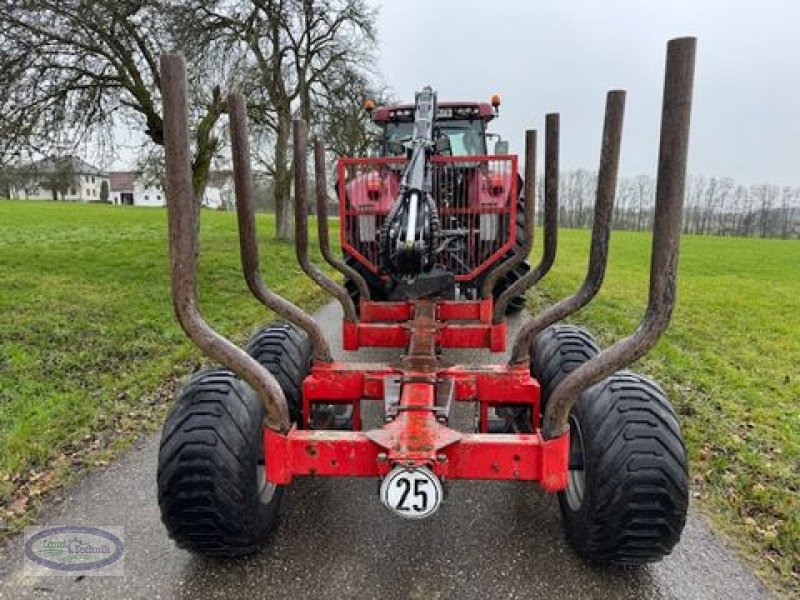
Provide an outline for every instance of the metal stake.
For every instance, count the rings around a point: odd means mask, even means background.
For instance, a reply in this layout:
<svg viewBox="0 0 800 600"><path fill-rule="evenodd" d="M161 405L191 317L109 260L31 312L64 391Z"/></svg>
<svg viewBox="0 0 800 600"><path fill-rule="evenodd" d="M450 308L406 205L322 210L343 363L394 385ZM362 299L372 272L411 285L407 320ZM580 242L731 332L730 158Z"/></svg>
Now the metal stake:
<svg viewBox="0 0 800 600"><path fill-rule="evenodd" d="M325 154L324 142L321 137L317 136L314 145L315 169L316 202L317 212L318 239L321 252L326 261L346 277L353 281L358 289L360 298L367 301L371 299L368 285L364 277L356 270L334 255L331 250L329 240L328 209L328 202Z"/></svg>
<svg viewBox="0 0 800 600"><path fill-rule="evenodd" d="M508 303L514 298L524 293L531 287L540 281L549 271L554 261L557 248L558 214L559 141L559 113L551 113L546 115L545 132L545 170L543 246L543 254L538 264L514 283L502 293L495 303L493 318L493 323L499 323L503 320Z"/></svg>
<svg viewBox="0 0 800 600"><path fill-rule="evenodd" d="M286 399L276 379L254 359L237 346L216 332L205 322L198 308L196 294L196 238L191 177L185 65L183 57L176 53L163 54L160 59L164 121L164 136L166 167L166 183L170 255L172 300L177 319L189 338L209 357L229 368L253 387L264 404L266 426L277 431L286 431L289 427L289 415Z"/></svg>
<svg viewBox="0 0 800 600"><path fill-rule="evenodd" d="M268 289L260 274L259 253L256 228L255 207L250 157L247 111L244 97L239 94L231 94L228 99L229 122L233 168L242 270L250 291L264 306L278 314L282 318L295 324L308 334L312 346L314 359L326 363L332 362L330 347L321 330L312 317L305 311Z"/></svg>
<svg viewBox="0 0 800 600"><path fill-rule="evenodd" d="M572 407L581 394L592 385L643 356L658 340L668 325L676 296L676 284L688 149L696 44L696 38L686 37L668 41L662 112L655 213L651 254L649 297L646 313L639 327L631 336L616 343L570 373L552 392L544 414L543 432L544 438L551 439L568 430L568 417Z"/></svg>
<svg viewBox="0 0 800 600"><path fill-rule="evenodd" d="M355 322L359 319L353 302L345 288L325 275L312 264L308 256L307 194L307 167L306 162L307 140L307 124L302 120L298 119L293 121L294 158L293 162L295 187L294 191L295 209L295 235L297 259L302 269L316 284L336 298L341 304L346 321Z"/></svg>
<svg viewBox="0 0 800 600"><path fill-rule="evenodd" d="M512 350L511 364L522 364L528 361L530 346L538 334L548 326L572 314L590 302L600 289L605 273L608 255L608 250L619 159L625 100L625 91L615 90L608 93L607 97L600 162L588 270L584 281L577 293L551 306L533 318L527 321L519 331Z"/></svg>

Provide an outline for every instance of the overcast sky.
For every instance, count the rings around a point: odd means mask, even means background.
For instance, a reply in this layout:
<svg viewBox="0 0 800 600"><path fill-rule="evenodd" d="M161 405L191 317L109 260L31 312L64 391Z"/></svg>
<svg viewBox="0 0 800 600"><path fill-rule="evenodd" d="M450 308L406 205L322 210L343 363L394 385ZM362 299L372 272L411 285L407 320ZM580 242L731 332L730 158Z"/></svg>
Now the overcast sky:
<svg viewBox="0 0 800 600"><path fill-rule="evenodd" d="M545 112L561 112L561 168L597 167L605 95L608 89L620 88L628 90L621 163L621 175L655 174L666 40L691 34L698 38L689 168L695 174L731 176L742 182L800 185L800 1L682 0L594 0L528 1L492 0L376 0L379 7L380 67L385 81L400 100L413 100L414 91L430 83L441 100L484 100L497 91L504 100L492 129L510 139L513 151L521 154L523 130L530 127L543 131Z"/></svg>

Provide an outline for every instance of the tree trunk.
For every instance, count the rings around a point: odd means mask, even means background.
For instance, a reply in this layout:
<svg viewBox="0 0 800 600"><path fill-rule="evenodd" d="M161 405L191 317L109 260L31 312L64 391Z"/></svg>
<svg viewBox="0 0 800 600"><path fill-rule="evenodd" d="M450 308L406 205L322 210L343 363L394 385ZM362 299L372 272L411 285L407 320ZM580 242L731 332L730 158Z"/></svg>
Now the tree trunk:
<svg viewBox="0 0 800 600"><path fill-rule="evenodd" d="M275 235L276 239L289 240L294 238L293 209L291 198L291 180L292 174L289 162L289 142L291 131L291 115L287 109L278 115L278 122L275 143L274 187L276 223Z"/></svg>
<svg viewBox="0 0 800 600"><path fill-rule="evenodd" d="M194 250L196 257L200 255L200 229L201 225L200 214L203 200L207 184L208 172L207 167L204 174L202 169L193 169L192 175L193 211L193 225L195 232L195 238L196 242Z"/></svg>
<svg viewBox="0 0 800 600"><path fill-rule="evenodd" d="M191 163L192 175L193 210L194 227L197 241L195 249L195 256L199 255L200 234L200 212L211 169L212 161L219 144L217 137L213 134L214 128L222 112L224 105L219 87L214 87L212 100L204 117L199 121L195 135L196 153Z"/></svg>

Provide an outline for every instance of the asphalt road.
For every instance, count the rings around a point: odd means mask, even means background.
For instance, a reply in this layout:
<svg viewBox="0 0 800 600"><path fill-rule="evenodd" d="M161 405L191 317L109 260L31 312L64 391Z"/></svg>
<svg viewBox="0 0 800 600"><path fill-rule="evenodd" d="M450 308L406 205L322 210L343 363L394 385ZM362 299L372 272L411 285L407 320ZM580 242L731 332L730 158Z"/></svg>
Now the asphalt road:
<svg viewBox="0 0 800 600"><path fill-rule="evenodd" d="M528 483L452 482L446 501L434 516L416 523L395 517L379 504L375 480L299 479L285 497L281 524L261 552L249 558L214 562L198 558L173 546L160 522L156 498L155 474L158 437L142 440L114 465L81 481L41 518L41 524L64 525L124 526L125 577L65 577L29 578L22 570L22 538L12 539L0 547L0 598L461 598L522 598L675 599L736 598L740 600L771 597L767 590L712 532L701 518L691 513L679 547L661 563L638 569L602 568L586 564L572 552L563 539L557 500ZM338 348L340 317L338 307L329 305L316 315ZM389 352L362 352L359 359L380 360ZM465 353L458 359L489 363L488 357ZM457 415L462 423L470 422L470 411Z"/></svg>

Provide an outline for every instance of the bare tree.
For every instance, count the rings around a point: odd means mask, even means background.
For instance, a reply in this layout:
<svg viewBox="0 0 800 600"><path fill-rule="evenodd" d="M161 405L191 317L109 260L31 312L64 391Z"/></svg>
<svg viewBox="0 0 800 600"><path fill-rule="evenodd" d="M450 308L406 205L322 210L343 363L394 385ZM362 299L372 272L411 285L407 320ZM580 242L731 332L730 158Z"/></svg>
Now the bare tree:
<svg viewBox="0 0 800 600"><path fill-rule="evenodd" d="M742 225L744 220L744 216L749 207L748 189L742 185L736 185L732 195L732 202L730 206L730 214L726 216L720 231L721 235L744 235L742 232Z"/></svg>
<svg viewBox="0 0 800 600"><path fill-rule="evenodd" d="M104 179L101 183L99 197L101 202L107 203L109 199L109 186L108 181Z"/></svg>
<svg viewBox="0 0 800 600"><path fill-rule="evenodd" d="M642 230L649 227L649 219L647 215L651 214L651 209L654 205L655 183L651 176L641 175L635 178L637 205L635 230Z"/></svg>
<svg viewBox="0 0 800 600"><path fill-rule="evenodd" d="M614 206L614 210L612 223L612 227L616 229L629 229L630 227L626 218L630 211L631 202L635 196L636 188L628 178L620 178L618 181L618 186Z"/></svg>
<svg viewBox="0 0 800 600"><path fill-rule="evenodd" d="M373 124L364 106L366 100L371 100L377 105L389 104L390 99L386 90L373 85L368 77L353 68L347 67L340 72L332 75L318 96L322 102L318 123L318 129L325 139L328 150L338 156L365 156L378 140L379 131Z"/></svg>
<svg viewBox="0 0 800 600"><path fill-rule="evenodd" d="M775 186L765 184L754 187L754 195L758 204L758 230L759 236L763 238L767 237L770 227L770 219L773 206L778 194L778 188Z"/></svg>
<svg viewBox="0 0 800 600"><path fill-rule="evenodd" d="M785 186L781 191L780 222L780 235L782 239L788 239L792 223L792 216L800 194L800 190Z"/></svg>
<svg viewBox="0 0 800 600"><path fill-rule="evenodd" d="M186 21L194 23L191 29L203 35L209 45L209 51L224 51L235 56L243 74L239 81L239 88L248 96L256 137L263 142L260 157L275 181L273 187L276 206L276 236L286 239L292 237L290 140L292 118L298 114L313 126L322 120L318 117L325 93L329 92L329 76L349 67L367 63L370 56L368 45L374 38L374 11L361 0L195 0L185 7Z"/></svg>

